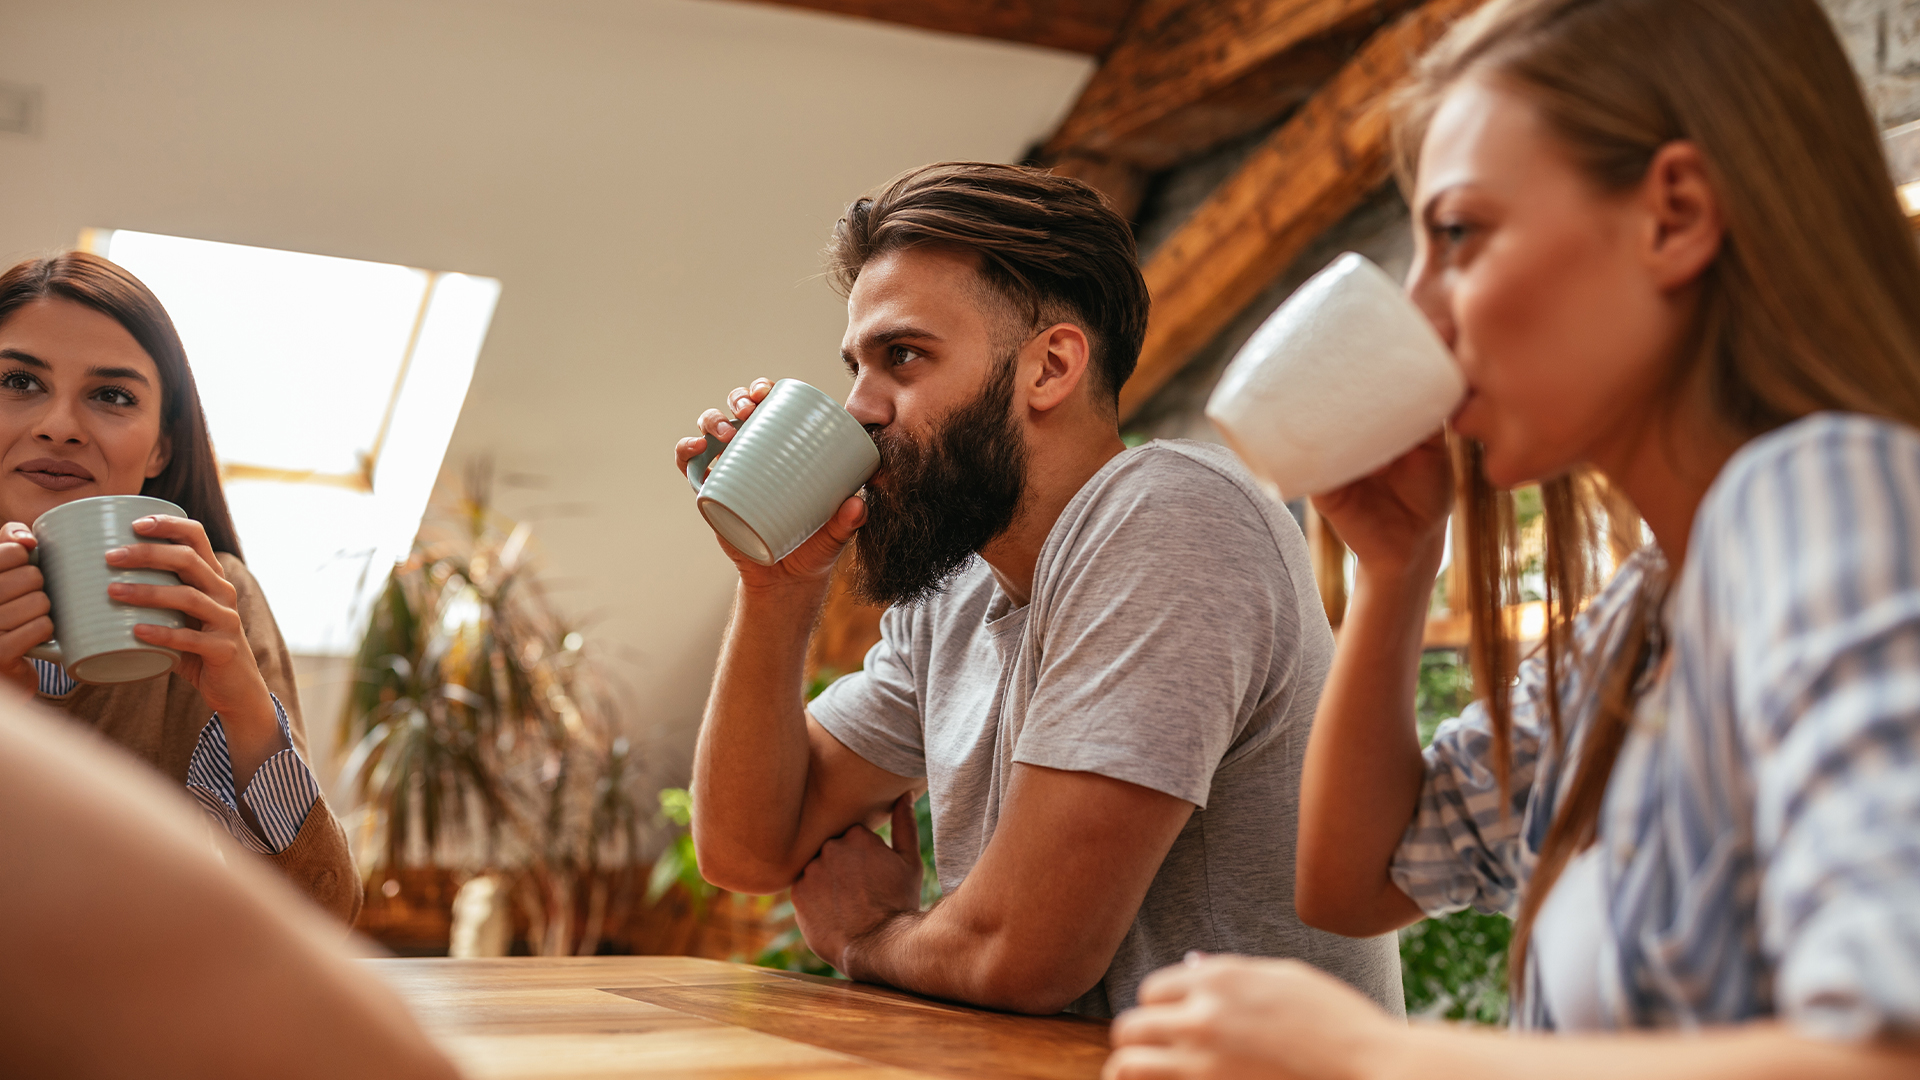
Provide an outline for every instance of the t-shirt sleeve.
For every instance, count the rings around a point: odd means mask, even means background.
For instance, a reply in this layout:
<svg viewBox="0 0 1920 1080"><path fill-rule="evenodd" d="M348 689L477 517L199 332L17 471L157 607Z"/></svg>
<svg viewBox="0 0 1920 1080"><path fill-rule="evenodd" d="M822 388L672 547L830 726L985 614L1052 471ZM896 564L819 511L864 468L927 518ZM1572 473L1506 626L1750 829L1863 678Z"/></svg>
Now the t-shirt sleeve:
<svg viewBox="0 0 1920 1080"><path fill-rule="evenodd" d="M1037 592L1028 635L1039 656L1036 682L1012 759L1019 763L1098 774L1167 793L1204 809L1215 771L1249 721L1275 663L1297 663L1298 614L1290 577L1268 521L1247 492L1202 464L1181 459L1174 476L1161 483L1108 484L1058 542L1057 565L1043 566L1050 585Z"/></svg>
<svg viewBox="0 0 1920 1080"><path fill-rule="evenodd" d="M913 610L895 606L882 614L880 639L866 654L863 670L841 677L819 694L808 706L809 714L842 744L875 766L901 777L918 778L926 775L923 722L918 685L913 664L914 642Z"/></svg>

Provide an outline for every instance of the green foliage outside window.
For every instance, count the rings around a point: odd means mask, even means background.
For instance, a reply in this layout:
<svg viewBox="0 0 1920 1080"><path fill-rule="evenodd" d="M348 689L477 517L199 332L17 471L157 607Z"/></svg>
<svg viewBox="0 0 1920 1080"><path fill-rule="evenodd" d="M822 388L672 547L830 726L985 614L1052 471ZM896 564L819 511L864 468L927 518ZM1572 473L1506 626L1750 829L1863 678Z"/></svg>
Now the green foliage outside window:
<svg viewBox="0 0 1920 1080"><path fill-rule="evenodd" d="M1508 1013L1507 954L1512 922L1504 915L1485 915L1470 909L1437 919L1424 920L1400 931L1400 948L1407 1009L1413 1015L1489 1024L1504 1024ZM1456 650L1431 650L1422 655L1415 704L1421 744L1426 745L1442 721L1457 715L1471 700L1470 669Z"/></svg>

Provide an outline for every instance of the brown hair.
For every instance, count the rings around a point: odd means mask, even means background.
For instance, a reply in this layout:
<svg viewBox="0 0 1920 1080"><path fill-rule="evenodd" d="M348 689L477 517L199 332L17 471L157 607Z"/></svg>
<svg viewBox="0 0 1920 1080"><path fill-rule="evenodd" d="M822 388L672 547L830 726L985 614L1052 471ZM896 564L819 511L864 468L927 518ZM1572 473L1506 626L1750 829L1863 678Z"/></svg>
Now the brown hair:
<svg viewBox="0 0 1920 1080"><path fill-rule="evenodd" d="M1534 104L1575 162L1603 189L1619 192L1641 183L1659 148L1684 139L1701 151L1726 224L1722 250L1700 279L1701 301L1691 344L1674 364L1673 383L1704 375L1715 420L1736 438L1748 439L1813 411L1828 409L1877 415L1920 426L1920 257L1892 188L1878 134L1841 45L1816 0L1495 0L1459 25L1425 57L1397 104L1395 146L1402 183L1410 187L1428 122L1448 89L1466 76L1487 76L1517 90ZM1666 581L1654 580L1643 590L1623 648L1593 680L1600 700L1573 782L1564 791L1522 900L1512 950L1511 976L1518 989L1532 920L1569 858L1593 842L1603 795L1639 693L1639 674L1657 655L1658 607ZM1511 746L1510 694L1517 663L1504 606L1517 595L1517 546L1509 496L1488 483L1477 445L1457 450L1476 692L1485 703L1494 733L1496 771L1505 789ZM1598 477L1576 474L1544 482L1548 629L1542 648L1548 681L1549 724L1560 738L1559 686L1569 654L1573 619L1596 587L1596 521L1625 524Z"/></svg>
<svg viewBox="0 0 1920 1080"><path fill-rule="evenodd" d="M0 275L0 322L4 322L14 311L34 301L54 297L73 301L109 316L125 328L156 364L161 384L161 433L169 443L170 458L162 472L144 482L141 494L173 501L204 526L212 549L241 557L241 550L224 495L194 378L176 329L161 303L143 283L115 263L83 251L25 260Z"/></svg>
<svg viewBox="0 0 1920 1080"><path fill-rule="evenodd" d="M910 170L850 205L836 225L826 253L829 278L843 295L850 291L867 261L891 252L921 246L938 246L975 253L984 285L1023 318L1030 332L1064 320L1088 333L1099 390L1116 411L1119 391L1134 369L1145 335L1150 301L1130 226L1104 195L1083 182L1031 168L1001 164L950 162Z"/></svg>

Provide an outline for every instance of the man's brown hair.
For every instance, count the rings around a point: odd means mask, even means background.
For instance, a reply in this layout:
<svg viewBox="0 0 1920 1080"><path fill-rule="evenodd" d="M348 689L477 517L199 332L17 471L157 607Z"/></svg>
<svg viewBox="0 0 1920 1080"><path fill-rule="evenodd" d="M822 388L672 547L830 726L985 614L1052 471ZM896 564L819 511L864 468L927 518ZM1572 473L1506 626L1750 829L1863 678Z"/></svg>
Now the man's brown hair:
<svg viewBox="0 0 1920 1080"><path fill-rule="evenodd" d="M1082 182L1033 168L991 163L949 162L914 168L853 203L836 225L827 252L827 275L842 296L850 292L862 268L875 257L912 247L933 246L976 253L983 284L1032 332L1057 322L1071 322L1087 333L1091 346L1090 367L1099 374L1094 398L1117 404L1120 389L1135 368L1146 329L1150 302L1130 225L1101 193Z"/></svg>

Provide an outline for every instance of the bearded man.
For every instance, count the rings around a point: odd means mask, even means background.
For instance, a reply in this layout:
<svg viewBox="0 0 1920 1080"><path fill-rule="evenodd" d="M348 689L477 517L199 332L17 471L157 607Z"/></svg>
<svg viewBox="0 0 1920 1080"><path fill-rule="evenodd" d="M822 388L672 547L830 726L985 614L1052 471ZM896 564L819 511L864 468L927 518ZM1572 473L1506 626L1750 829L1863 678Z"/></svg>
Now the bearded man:
<svg viewBox="0 0 1920 1080"><path fill-rule="evenodd" d="M854 382L846 406L876 439L880 470L812 539L776 566L760 567L729 547L742 578L695 755L693 832L703 875L728 890L767 893L791 886L799 924L814 951L850 977L999 1009L1108 1017L1132 1004L1141 978L1191 950L1303 958L1341 976L1389 1008L1402 1007L1393 938L1349 940L1304 927L1292 903L1297 789L1309 726L1333 647L1299 528L1226 451L1199 443L1157 442L1127 450L1118 431L1118 393L1138 358L1149 307L1129 225L1089 186L1032 169L948 163L911 171L852 205L834 230L828 271L848 299L843 357ZM864 670L840 679L807 706L801 693L804 660L838 554L853 542L857 592L889 607ZM929 789L942 901L922 911L913 800ZM678 467L735 427L717 408L675 449ZM771 386L763 379L730 395L732 414L745 417ZM868 830L892 814L892 846Z"/></svg>

